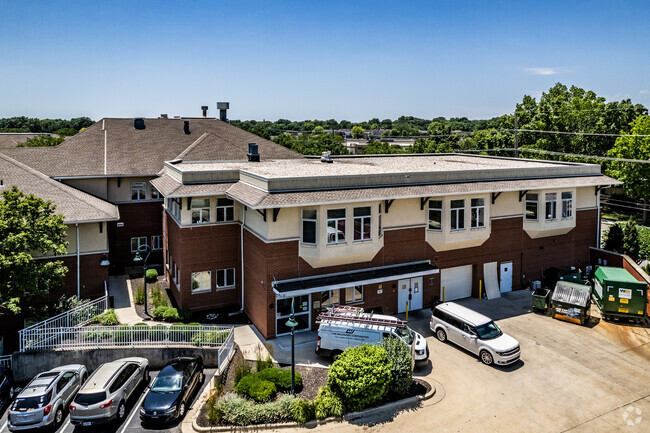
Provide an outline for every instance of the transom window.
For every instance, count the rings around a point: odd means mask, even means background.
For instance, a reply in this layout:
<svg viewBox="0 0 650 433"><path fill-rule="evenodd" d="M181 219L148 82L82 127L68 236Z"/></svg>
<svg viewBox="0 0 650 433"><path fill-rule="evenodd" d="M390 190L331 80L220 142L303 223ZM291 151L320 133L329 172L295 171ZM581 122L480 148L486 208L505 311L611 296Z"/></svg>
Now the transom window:
<svg viewBox="0 0 650 433"><path fill-rule="evenodd" d="M333 209L327 211L327 226L328 244L345 243L346 240L345 235L346 211L345 209Z"/></svg>
<svg viewBox="0 0 650 433"><path fill-rule="evenodd" d="M191 289L192 293L198 292L211 291L211 271L203 271L201 272L196 272L191 274Z"/></svg>
<svg viewBox="0 0 650 433"><path fill-rule="evenodd" d="M147 243L147 238L146 236L143 236L139 237L135 237L131 238L131 252L137 252L142 250L146 247Z"/></svg>
<svg viewBox="0 0 650 433"><path fill-rule="evenodd" d="M363 285L348 287L345 288L345 296L346 304L352 303L359 302L363 301Z"/></svg>
<svg viewBox="0 0 650 433"><path fill-rule="evenodd" d="M573 213L573 207L572 192L562 192L562 218L571 218Z"/></svg>
<svg viewBox="0 0 650 433"><path fill-rule="evenodd" d="M429 230L438 231L442 230L442 200L429 200L429 221L428 226Z"/></svg>
<svg viewBox="0 0 650 433"><path fill-rule="evenodd" d="M553 220L557 218L557 203L556 201L557 197L557 193L545 193L545 214L546 220Z"/></svg>
<svg viewBox="0 0 650 433"><path fill-rule="evenodd" d="M477 199L471 199L471 228L485 228L485 200L481 198Z"/></svg>
<svg viewBox="0 0 650 433"><path fill-rule="evenodd" d="M329 307L340 304L340 289L331 290L325 291L321 293L321 307Z"/></svg>
<svg viewBox="0 0 650 433"><path fill-rule="evenodd" d="M526 200L525 207L526 205L525 220L538 220L538 194L526 194Z"/></svg>
<svg viewBox="0 0 650 433"><path fill-rule="evenodd" d="M317 210L302 210L302 243L312 245L316 245L317 241Z"/></svg>
<svg viewBox="0 0 650 433"><path fill-rule="evenodd" d="M133 201L137 201L146 200L146 182L131 182L131 200Z"/></svg>
<svg viewBox="0 0 650 433"><path fill-rule="evenodd" d="M354 208L353 212L354 216L354 240L356 241L371 240L371 207L361 207L359 208Z"/></svg>
<svg viewBox="0 0 650 433"><path fill-rule="evenodd" d="M217 222L234 221L234 201L226 198L218 198L217 201Z"/></svg>
<svg viewBox="0 0 650 433"><path fill-rule="evenodd" d="M465 230L465 200L451 200L451 209L450 213L451 221L451 230Z"/></svg>
<svg viewBox="0 0 650 433"><path fill-rule="evenodd" d="M221 288L234 287L235 285L235 268L225 269L217 270L217 288Z"/></svg>
<svg viewBox="0 0 650 433"><path fill-rule="evenodd" d="M210 199L204 198L193 198L191 204L191 218L192 224L197 224L208 223L210 220Z"/></svg>
<svg viewBox="0 0 650 433"><path fill-rule="evenodd" d="M158 250L162 249L162 235L155 235L151 237L151 249L154 250Z"/></svg>

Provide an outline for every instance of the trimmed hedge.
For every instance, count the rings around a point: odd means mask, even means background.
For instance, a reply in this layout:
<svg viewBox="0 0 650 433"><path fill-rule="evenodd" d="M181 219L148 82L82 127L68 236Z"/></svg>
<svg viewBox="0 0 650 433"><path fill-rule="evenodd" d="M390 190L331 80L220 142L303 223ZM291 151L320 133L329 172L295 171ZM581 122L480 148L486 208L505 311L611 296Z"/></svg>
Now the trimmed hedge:
<svg viewBox="0 0 650 433"><path fill-rule="evenodd" d="M345 414L345 407L341 398L334 393L328 386L324 386L319 389L316 399L314 400L315 418L321 420L331 416L336 417L343 417Z"/></svg>
<svg viewBox="0 0 650 433"><path fill-rule="evenodd" d="M389 387L390 391L401 395L405 395L409 392L412 381L412 357L410 349L402 340L391 336L383 339L381 345L386 351L392 378Z"/></svg>
<svg viewBox="0 0 650 433"><path fill-rule="evenodd" d="M263 380L269 381L275 384L278 389L283 390L291 390L291 371L277 368L266 368L254 374L254 376L257 376ZM295 372L295 386L298 387L302 386L302 378L299 372Z"/></svg>
<svg viewBox="0 0 650 433"><path fill-rule="evenodd" d="M285 395L276 401L261 404L257 404L234 393L230 393L217 400L209 410L211 417L210 421L213 423L220 422L233 425L244 425L265 424L288 421L292 419L291 414L291 409L296 397L291 395Z"/></svg>
<svg viewBox="0 0 650 433"><path fill-rule="evenodd" d="M258 402L264 402L270 400L277 392L276 385L270 381L261 379L256 373L252 375L247 375L240 380L235 387L235 391L242 396L246 396Z"/></svg>
<svg viewBox="0 0 650 433"><path fill-rule="evenodd" d="M155 269L147 269L145 276L148 282L152 282L156 280L158 276L158 271Z"/></svg>

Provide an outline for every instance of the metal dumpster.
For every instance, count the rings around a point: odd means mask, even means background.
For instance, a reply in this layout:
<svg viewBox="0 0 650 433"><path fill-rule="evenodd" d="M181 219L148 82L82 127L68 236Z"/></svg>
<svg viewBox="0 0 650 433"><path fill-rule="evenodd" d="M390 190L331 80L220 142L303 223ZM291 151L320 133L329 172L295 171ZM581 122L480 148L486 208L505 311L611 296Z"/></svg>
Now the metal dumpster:
<svg viewBox="0 0 650 433"><path fill-rule="evenodd" d="M534 312L545 312L548 307L548 300L550 289L540 288L533 291L532 296L532 306Z"/></svg>
<svg viewBox="0 0 650 433"><path fill-rule="evenodd" d="M648 285L644 282L639 281L632 276L628 271L622 268L608 267L601 266L594 272L594 299L600 310L603 318L608 319L615 317L623 317L641 319L645 316L646 312Z"/></svg>
<svg viewBox="0 0 650 433"><path fill-rule="evenodd" d="M560 280L557 284L551 298L552 312L552 316L557 319L579 324L583 326L589 316L589 308L591 301L591 288L583 284L578 284Z"/></svg>

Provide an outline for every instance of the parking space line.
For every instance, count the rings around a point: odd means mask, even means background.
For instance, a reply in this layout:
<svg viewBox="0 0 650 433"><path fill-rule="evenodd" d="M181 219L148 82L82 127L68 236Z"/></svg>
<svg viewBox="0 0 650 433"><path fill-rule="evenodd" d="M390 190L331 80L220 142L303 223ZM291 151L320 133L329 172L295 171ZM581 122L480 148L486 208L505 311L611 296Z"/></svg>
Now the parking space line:
<svg viewBox="0 0 650 433"><path fill-rule="evenodd" d="M124 433L124 432L129 425L133 418L136 414L139 414L141 404L147 394L148 388L145 387L144 391L143 391L141 396L136 403L133 408L130 416L123 425L120 430L120 433Z"/></svg>
<svg viewBox="0 0 650 433"><path fill-rule="evenodd" d="M1 429L0 427L0 432L5 430L7 428L8 422L7 420L2 427Z"/></svg>
<svg viewBox="0 0 650 433"><path fill-rule="evenodd" d="M58 431L63 432L65 432L67 428L70 424L70 420L69 415L66 422L63 426L63 427L58 430Z"/></svg>

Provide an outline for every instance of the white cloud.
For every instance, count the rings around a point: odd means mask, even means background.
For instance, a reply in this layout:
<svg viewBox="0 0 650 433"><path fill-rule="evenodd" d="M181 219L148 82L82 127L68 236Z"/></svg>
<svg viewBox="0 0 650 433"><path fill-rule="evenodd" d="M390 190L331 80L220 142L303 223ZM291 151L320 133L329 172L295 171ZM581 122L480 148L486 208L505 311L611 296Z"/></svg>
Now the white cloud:
<svg viewBox="0 0 650 433"><path fill-rule="evenodd" d="M650 93L650 90L646 89L643 89L642 91L641 89L639 93L643 95Z"/></svg>
<svg viewBox="0 0 650 433"><path fill-rule="evenodd" d="M534 67L532 68L524 68L524 71L534 75L554 75L560 72L556 69L558 68L538 67Z"/></svg>

